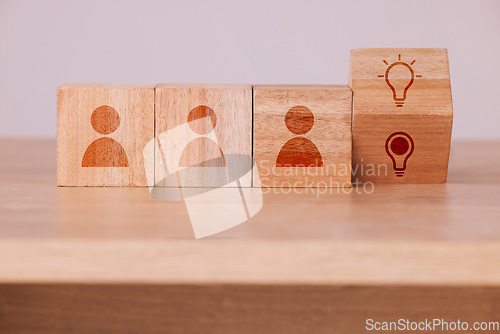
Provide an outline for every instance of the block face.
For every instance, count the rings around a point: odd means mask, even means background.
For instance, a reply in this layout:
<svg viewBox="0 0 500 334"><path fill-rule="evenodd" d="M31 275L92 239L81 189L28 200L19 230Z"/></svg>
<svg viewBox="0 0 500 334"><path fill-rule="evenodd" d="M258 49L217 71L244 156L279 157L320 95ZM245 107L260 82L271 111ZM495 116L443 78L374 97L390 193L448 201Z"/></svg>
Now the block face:
<svg viewBox="0 0 500 334"><path fill-rule="evenodd" d="M389 115L363 115L358 118L354 118L353 123L357 124L358 130L353 140L353 173L356 181L365 182L370 181L383 183L441 183L446 181L446 173L442 172L447 170L450 143L448 130L451 126L451 120L445 116L432 116L408 115L404 117ZM393 143L398 138L403 138L399 141L405 154L398 155L398 142ZM413 142L413 153L410 146L406 151L405 137L411 141L409 147ZM389 149L389 153L385 150L386 143L395 146L393 150ZM400 170L406 158L406 164L404 170ZM397 134L390 138L393 133Z"/></svg>
<svg viewBox="0 0 500 334"><path fill-rule="evenodd" d="M252 87L248 85L172 84L161 84L156 86L155 106L156 110L156 136L159 146L155 159L155 182L157 186L188 187L237 187L239 182L241 186L250 187L252 183L251 158L252 154ZM165 174L179 176L169 178L169 182L164 182Z"/></svg>
<svg viewBox="0 0 500 334"><path fill-rule="evenodd" d="M71 84L58 87L57 162L57 186L147 186L143 154L145 144L154 137L154 86L116 86L108 84Z"/></svg>
<svg viewBox="0 0 500 334"><path fill-rule="evenodd" d="M262 86L254 86L254 157L259 168L261 187L295 188L306 187L350 187L351 181L351 113L352 93L348 86Z"/></svg>
<svg viewBox="0 0 500 334"><path fill-rule="evenodd" d="M354 182L365 182L372 181L388 183L440 183L446 181L453 115L448 57L446 49L357 49L351 50L349 83L353 91L353 172ZM380 164L386 165L387 173L378 174ZM375 174L365 172L374 168L378 169Z"/></svg>

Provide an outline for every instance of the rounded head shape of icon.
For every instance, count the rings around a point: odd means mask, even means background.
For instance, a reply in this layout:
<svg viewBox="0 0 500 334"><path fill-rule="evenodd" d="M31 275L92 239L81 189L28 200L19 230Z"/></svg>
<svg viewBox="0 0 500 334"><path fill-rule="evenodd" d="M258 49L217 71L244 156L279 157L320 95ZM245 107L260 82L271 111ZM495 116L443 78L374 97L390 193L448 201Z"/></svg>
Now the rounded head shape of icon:
<svg viewBox="0 0 500 334"><path fill-rule="evenodd" d="M203 105L199 105L191 110L188 116L188 122L191 129L196 133L202 135L206 134L212 131L216 126L217 122L217 118L215 112L210 107ZM204 119L204 121L201 120Z"/></svg>
<svg viewBox="0 0 500 334"><path fill-rule="evenodd" d="M94 110L91 116L91 125L95 131L102 135L107 135L113 133L118 128L120 124L120 120L118 112L112 107L107 105L104 105L99 107Z"/></svg>
<svg viewBox="0 0 500 334"><path fill-rule="evenodd" d="M304 106L298 105L289 109L285 117L285 123L289 131L297 135L302 135L310 131L314 123L314 116L310 109Z"/></svg>

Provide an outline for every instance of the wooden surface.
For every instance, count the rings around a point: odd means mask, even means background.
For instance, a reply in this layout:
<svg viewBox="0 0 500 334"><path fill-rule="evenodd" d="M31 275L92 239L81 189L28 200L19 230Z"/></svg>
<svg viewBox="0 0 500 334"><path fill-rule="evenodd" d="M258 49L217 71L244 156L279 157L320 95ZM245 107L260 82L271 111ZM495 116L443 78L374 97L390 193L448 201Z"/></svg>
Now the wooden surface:
<svg viewBox="0 0 500 334"><path fill-rule="evenodd" d="M143 155L143 148L154 136L154 86L125 86L106 84L66 84L58 87L57 98L57 136L58 140L57 171L57 184L61 186L147 186ZM153 157L147 161L153 162Z"/></svg>
<svg viewBox="0 0 500 334"><path fill-rule="evenodd" d="M345 86L310 85L298 86L272 85L256 85L254 89L254 157L259 168L260 185L264 187L288 188L293 187L351 187L351 123L352 93L349 87Z"/></svg>
<svg viewBox="0 0 500 334"><path fill-rule="evenodd" d="M389 183L441 183L446 181L452 127L453 111L447 49L356 49L351 51L349 79L349 84L353 90L353 164L355 173L354 178L362 182L371 181ZM390 135L401 131L410 136L414 143L414 151L408 158L404 175L400 177L396 175L391 157L386 150L385 145ZM390 154L396 159L396 167L401 169L405 155ZM402 99L406 89L406 98ZM375 174L369 169L376 169Z"/></svg>
<svg viewBox="0 0 500 334"><path fill-rule="evenodd" d="M194 240L184 204L161 202L151 199L146 188L56 188L55 140L0 140L0 333L93 333L97 332L116 333L132 332L151 333L252 333L261 332L306 333L342 333L363 332L367 317L381 320L407 318L417 321L430 317L469 321L496 321L500 315L500 270L498 265L500 250L500 142L452 143L448 183L425 185L376 184L373 193L363 193L359 185L349 189L337 188L329 194L266 193L262 211L246 223L206 239Z"/></svg>
<svg viewBox="0 0 500 334"><path fill-rule="evenodd" d="M209 186L214 187L219 186L217 168L221 168L221 174L233 166L225 166L226 155L252 155L252 85L212 85L190 84L158 84L156 88L155 108L156 126L156 137L159 147L155 160L155 185L164 179L165 169L172 173L191 166L201 166L208 161L212 162L210 172L197 175L193 173L181 180L183 186L192 186L196 187ZM201 107L210 109L213 114L210 121L201 119L190 120L191 112ZM251 173L245 170L245 164L241 163L241 174L246 176L241 178L241 184L245 186L251 186L252 179ZM174 183L160 184L167 186L179 186L176 177ZM197 122L202 122L197 126L192 126ZM222 164L217 160L223 160Z"/></svg>

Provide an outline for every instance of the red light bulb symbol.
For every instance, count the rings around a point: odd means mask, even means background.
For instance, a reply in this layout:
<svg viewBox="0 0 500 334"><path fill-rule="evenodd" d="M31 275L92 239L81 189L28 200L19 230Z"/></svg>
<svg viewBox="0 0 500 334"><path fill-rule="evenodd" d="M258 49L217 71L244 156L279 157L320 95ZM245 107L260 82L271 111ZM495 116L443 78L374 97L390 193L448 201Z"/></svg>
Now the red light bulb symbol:
<svg viewBox="0 0 500 334"><path fill-rule="evenodd" d="M398 61L395 62L389 65L389 63L385 60L383 60L384 64L388 65L384 75L377 75L381 78L384 78L386 83L392 91L393 99L397 107L403 107L406 99L407 93L409 89L412 85L416 77L419 78L423 76L421 75L415 74L412 66L415 62L415 59L409 64L401 60L401 54L398 55Z"/></svg>
<svg viewBox="0 0 500 334"><path fill-rule="evenodd" d="M403 177L406 169L406 165L409 158L412 154L414 150L414 142L410 135L404 132L395 132L388 137L385 144L385 148L386 152L391 159L393 163L393 168L397 177Z"/></svg>
<svg viewBox="0 0 500 334"><path fill-rule="evenodd" d="M395 102L396 106L403 105L406 98L407 92L409 88L410 88L414 81L414 72L412 68L407 64L403 62L395 62L388 67L385 73L385 80L387 84L391 89L393 94L393 98ZM404 72L409 71L409 81L400 83L394 80L391 82L389 78L391 72ZM394 77L394 75L391 76Z"/></svg>

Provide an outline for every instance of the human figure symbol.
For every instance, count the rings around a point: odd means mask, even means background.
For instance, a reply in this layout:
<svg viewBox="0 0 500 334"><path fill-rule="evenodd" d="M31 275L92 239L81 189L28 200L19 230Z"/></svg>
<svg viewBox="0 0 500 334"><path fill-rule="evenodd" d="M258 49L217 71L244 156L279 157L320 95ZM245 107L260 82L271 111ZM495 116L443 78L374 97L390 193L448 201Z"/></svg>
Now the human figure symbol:
<svg viewBox="0 0 500 334"><path fill-rule="evenodd" d="M314 143L308 139L301 136L310 131L314 123L314 114L305 106L298 105L290 108L285 117L285 123L289 131L298 136L289 140L284 144L279 153L276 162L276 167L323 167L323 162L322 157L318 149Z"/></svg>
<svg viewBox="0 0 500 334"><path fill-rule="evenodd" d="M82 161L82 167L129 167L128 159L125 151L121 145L114 139L109 137L101 137L92 142L85 151ZM108 135L114 132L120 124L120 118L118 112L111 106L104 105L95 109L91 116L91 125L95 131L102 135Z"/></svg>
<svg viewBox="0 0 500 334"><path fill-rule="evenodd" d="M206 137L198 137L187 144L182 153L179 162L179 167L226 167L225 157L221 149L217 143L211 139ZM217 118L215 113L209 106L201 105L192 109L188 116L188 123L192 131L200 135L205 135L213 131L217 124Z"/></svg>

